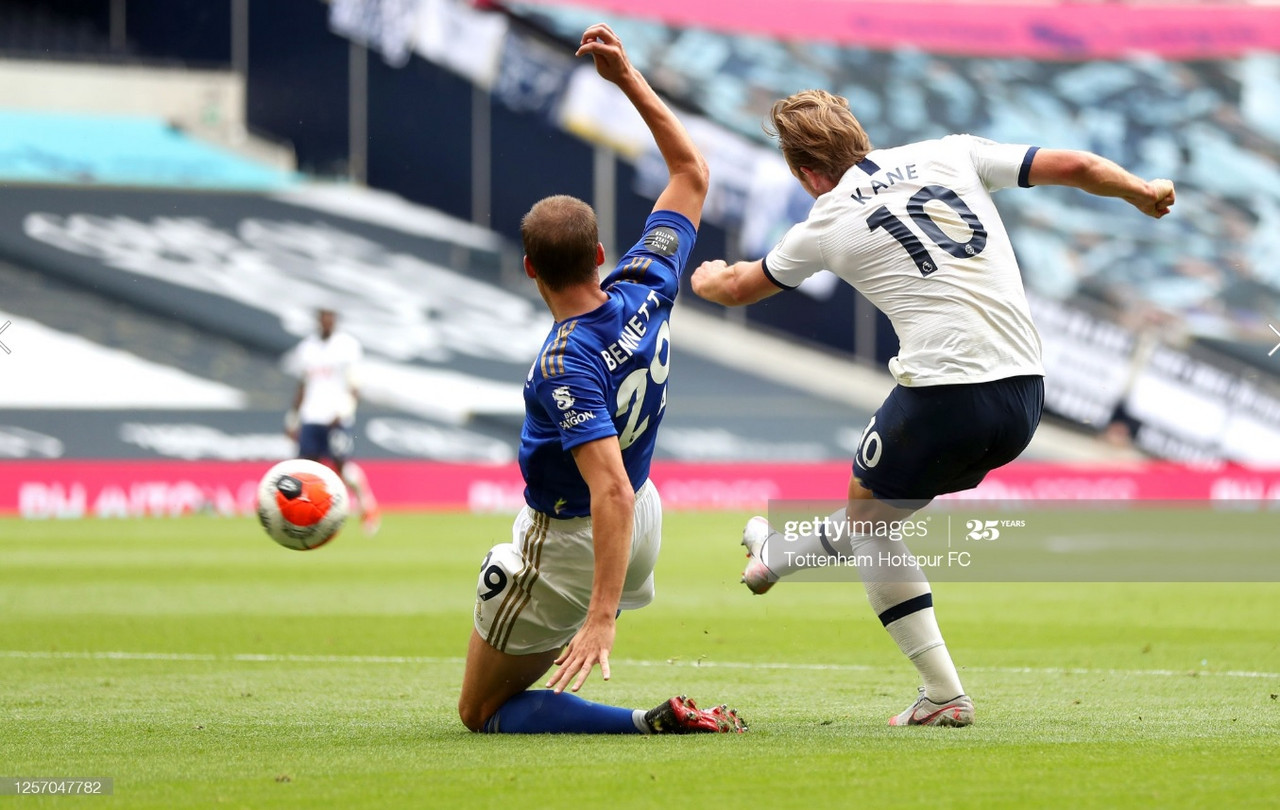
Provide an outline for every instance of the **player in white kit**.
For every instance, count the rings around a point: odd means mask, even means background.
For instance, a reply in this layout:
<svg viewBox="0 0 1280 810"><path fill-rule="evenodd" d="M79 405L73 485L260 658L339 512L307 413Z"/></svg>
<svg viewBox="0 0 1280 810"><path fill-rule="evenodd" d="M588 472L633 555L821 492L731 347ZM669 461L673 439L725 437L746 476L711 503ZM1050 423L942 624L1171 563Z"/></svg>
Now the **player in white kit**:
<svg viewBox="0 0 1280 810"><path fill-rule="evenodd" d="M901 345L888 367L898 384L865 428L855 455L846 504L813 534L789 540L773 531L764 517L751 518L742 537L750 558L742 580L758 595L817 556L845 555L868 561L858 569L874 611L924 681L916 701L889 724L966 726L973 722L973 703L964 691L935 619L930 584L899 539L849 530L903 521L937 495L972 488L990 471L1016 458L1032 439L1043 405L1042 345L1030 315L1013 249L990 195L1011 186L1064 185L1127 201L1148 216L1163 217L1175 200L1170 180L1144 181L1110 161L1090 153L997 143L965 134L888 149L876 149L842 97L811 89L775 103L770 117L789 169L816 200L806 221L795 225L763 260L702 263L691 278L697 295L728 306L746 305L793 287L825 268L853 286L890 319Z"/></svg>
<svg viewBox="0 0 1280 810"><path fill-rule="evenodd" d="M351 432L354 421L358 395L357 380L358 368L363 356L361 345L354 336L336 329L337 315L332 309L322 309L317 312L318 332L307 337L285 357L284 367L300 379L292 408L286 416L286 433L298 443L298 457L319 461L329 459L352 493L353 499L359 506L364 531L370 535L377 533L380 519L380 510L362 469L350 459L354 444Z"/></svg>

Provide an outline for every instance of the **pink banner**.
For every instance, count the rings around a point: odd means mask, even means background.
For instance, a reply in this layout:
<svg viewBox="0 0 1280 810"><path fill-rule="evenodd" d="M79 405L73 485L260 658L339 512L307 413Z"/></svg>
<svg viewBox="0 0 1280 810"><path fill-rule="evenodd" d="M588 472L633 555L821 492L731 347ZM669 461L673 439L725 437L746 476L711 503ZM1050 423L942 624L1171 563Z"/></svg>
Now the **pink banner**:
<svg viewBox="0 0 1280 810"><path fill-rule="evenodd" d="M0 514L17 514L28 518L166 516L203 512L232 515L251 513L258 479L270 465L238 462L17 461L0 464ZM977 490L951 497L1015 503L1036 500L1280 500L1280 469L1254 470L1232 467L1205 471L1166 464L1108 467L1016 463L991 474ZM763 512L769 500L842 499L850 468L843 462L788 464L699 464L667 462L654 464L652 475L667 509L725 509ZM391 510L429 509L510 512L521 506L523 486L517 466L456 465L411 461L367 461L362 463L383 506Z"/></svg>
<svg viewBox="0 0 1280 810"><path fill-rule="evenodd" d="M699 27L733 33L763 34L784 39L853 45L882 50L907 45L933 53L1061 59L1115 58L1141 50L1176 59L1235 57L1249 50L1280 51L1280 8L1242 5L1020 4L1016 3L856 2L845 0L646 0L641 14L634 0L576 0L572 4L550 0L526 0L530 3L552 6L585 6L620 15L659 20L669 25Z"/></svg>

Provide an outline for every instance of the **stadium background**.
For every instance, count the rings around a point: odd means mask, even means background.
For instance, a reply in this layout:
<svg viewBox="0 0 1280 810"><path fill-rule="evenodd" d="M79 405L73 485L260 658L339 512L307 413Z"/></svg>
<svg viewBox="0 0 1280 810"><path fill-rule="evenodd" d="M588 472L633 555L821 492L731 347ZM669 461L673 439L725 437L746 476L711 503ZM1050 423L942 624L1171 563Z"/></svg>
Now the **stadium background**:
<svg viewBox="0 0 1280 810"><path fill-rule="evenodd" d="M246 511L257 470L291 451L278 427L293 383L281 374L278 357L310 329L315 306L334 305L369 353L358 448L387 506L507 510L521 501L513 457L521 407L518 384L548 320L518 271L518 217L538 197L564 191L594 202L612 255L650 206L662 168L635 116L568 49L585 22L609 12L637 63L682 110L713 166L713 189L695 258L760 256L789 223L803 217L807 201L759 130L771 98L813 84L846 93L876 141L889 144L963 130L1002 140L1094 149L1146 175L1178 179L1179 216L1159 226L1111 203L1056 189L996 195L1013 234L1046 346L1050 418L1024 461L991 477L984 497L1233 497L1280 493L1280 380L1271 350L1280 318L1280 279L1270 258L1280 245L1280 59L1275 7L1255 4L809 4L789 15L770 2L743 18L723 4L661 5L636 18L621 4L398 2L66 0L0 5L0 322L7 321L0 412L0 510L32 517ZM771 497L808 497L843 466L862 426L890 384L882 368L897 346L890 327L852 291L825 273L791 294L733 313L684 297L679 364L655 475L671 506L754 508ZM804 19L826 20L819 42Z"/></svg>
<svg viewBox="0 0 1280 810"><path fill-rule="evenodd" d="M112 777L115 805L130 807L743 807L1273 807L1279 790L1280 567L1273 506L1280 493L1275 247L1280 228L1280 11L1274 3L948 2L583 0L582 6L415 0L0 0L0 796L20 777ZM966 730L887 728L913 692L913 675L851 581L795 583L755 599L738 583L742 519L779 498L838 495L863 424L889 388L893 334L851 291L824 278L746 311L724 312L685 294L674 319L677 352L655 472L667 509L655 604L621 617L610 682L590 678L585 698L645 708L675 693L738 706L753 728L741 737L523 739L465 732L455 710L480 558L507 535L521 489L514 459L522 380L548 320L518 268L517 219L535 198L567 190L596 204L610 251L625 244L651 204L655 162L631 113L567 52L581 25L602 16L615 24L656 87L677 105L712 163L715 184L696 258L758 255L807 205L758 128L772 98L813 83L847 93L880 144L960 130L1011 140L1095 149L1180 187L1175 213L1155 225L1112 202L1052 189L1000 193L1046 344L1051 412L1024 458L989 478L973 501L933 505L922 515L951 550L951 518L978 517L983 533L955 533L956 546L992 565L929 570L947 639L980 715ZM299 554L271 544L248 515L257 476L292 450L280 428L294 386L279 357L312 327L318 305L335 306L368 349L358 453L389 511L375 539L352 527L320 551ZM23 807L61 806L62 796L23 796Z"/></svg>

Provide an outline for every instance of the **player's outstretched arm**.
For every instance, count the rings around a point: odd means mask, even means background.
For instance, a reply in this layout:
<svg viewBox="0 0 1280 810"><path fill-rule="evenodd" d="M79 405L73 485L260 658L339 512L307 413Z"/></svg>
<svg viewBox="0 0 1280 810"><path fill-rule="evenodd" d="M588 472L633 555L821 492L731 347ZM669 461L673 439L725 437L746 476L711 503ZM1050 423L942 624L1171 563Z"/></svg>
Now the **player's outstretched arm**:
<svg viewBox="0 0 1280 810"><path fill-rule="evenodd" d="M603 680L611 678L609 659L615 636L617 614L629 561L633 533L635 496L623 462L618 437L611 436L584 443L572 449L576 464L589 488L594 558L592 589L586 621L555 662L559 667L547 683L547 687L561 693L567 686L575 693L581 687L596 664L600 666Z"/></svg>
<svg viewBox="0 0 1280 810"><path fill-rule="evenodd" d="M702 263L691 276L691 285L694 292L703 299L726 306L739 306L754 303L779 292L783 289L768 278L763 269L763 261L727 263L721 259Z"/></svg>
<svg viewBox="0 0 1280 810"><path fill-rule="evenodd" d="M1068 150L1040 149L1035 154L1027 177L1031 185L1062 185L1078 188L1094 195L1122 198L1148 216L1160 218L1168 214L1175 200L1174 184L1168 179L1143 180L1110 160L1089 152Z"/></svg>
<svg viewBox="0 0 1280 810"><path fill-rule="evenodd" d="M297 387L290 410L286 413L284 422L285 432L289 439L296 442L299 436L300 426L300 407L305 395L306 385L304 378Z"/></svg>
<svg viewBox="0 0 1280 810"><path fill-rule="evenodd" d="M706 161L679 120L650 86L645 78L630 62L618 37L607 24L599 23L585 30L576 56L591 55L599 75L618 86L636 109L651 132L668 169L670 180L657 201L654 210L670 210L684 214L697 228L708 187L709 173Z"/></svg>

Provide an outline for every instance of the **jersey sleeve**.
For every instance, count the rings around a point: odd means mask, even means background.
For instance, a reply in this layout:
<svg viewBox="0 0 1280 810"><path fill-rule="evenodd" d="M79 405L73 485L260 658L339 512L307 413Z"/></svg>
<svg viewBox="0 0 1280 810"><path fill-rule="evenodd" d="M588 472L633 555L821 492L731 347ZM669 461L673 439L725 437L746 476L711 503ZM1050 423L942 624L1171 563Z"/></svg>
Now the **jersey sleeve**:
<svg viewBox="0 0 1280 810"><path fill-rule="evenodd" d="M772 282L783 289L795 289L806 279L825 268L820 246L817 226L809 219L791 227L776 246L763 259L763 271Z"/></svg>
<svg viewBox="0 0 1280 810"><path fill-rule="evenodd" d="M967 141L969 154L976 171L989 192L1014 186L1029 187L1029 173L1032 161L1039 147L1022 144L1004 144L973 136L959 136Z"/></svg>
<svg viewBox="0 0 1280 810"><path fill-rule="evenodd" d="M619 281L627 281L653 288L670 299L674 299L679 288L679 280L696 241L697 232L688 218L675 211L653 211L646 221L643 235L622 257L615 268L601 284L606 289Z"/></svg>
<svg viewBox="0 0 1280 810"><path fill-rule="evenodd" d="M534 394L549 419L557 425L562 447L566 451L584 443L609 436L617 435L605 397L606 389L600 375L587 363L570 355L559 357L559 374L554 371L556 360L551 360L553 371L547 376L537 375Z"/></svg>

